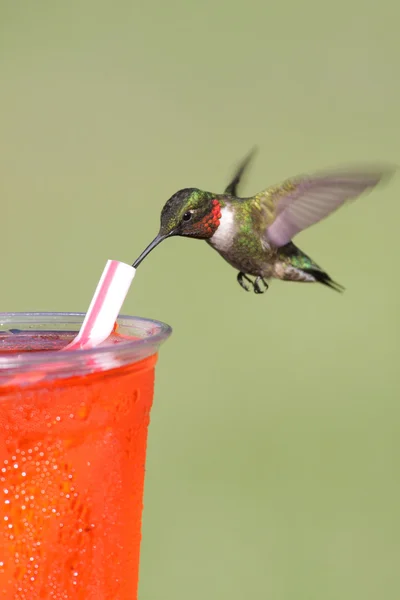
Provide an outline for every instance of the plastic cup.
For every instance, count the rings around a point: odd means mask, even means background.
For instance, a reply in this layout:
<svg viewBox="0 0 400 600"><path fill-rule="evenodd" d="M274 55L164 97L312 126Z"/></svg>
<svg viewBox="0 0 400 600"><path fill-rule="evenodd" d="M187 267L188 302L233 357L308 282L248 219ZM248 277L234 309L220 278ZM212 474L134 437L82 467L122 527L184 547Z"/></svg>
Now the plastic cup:
<svg viewBox="0 0 400 600"><path fill-rule="evenodd" d="M78 313L0 313L0 599L8 600L135 600L137 595L144 475L148 424L153 399L154 373L159 346L171 333L169 326L159 322L133 317L118 317L118 331L102 345L90 350L58 351L76 336L85 315Z"/></svg>

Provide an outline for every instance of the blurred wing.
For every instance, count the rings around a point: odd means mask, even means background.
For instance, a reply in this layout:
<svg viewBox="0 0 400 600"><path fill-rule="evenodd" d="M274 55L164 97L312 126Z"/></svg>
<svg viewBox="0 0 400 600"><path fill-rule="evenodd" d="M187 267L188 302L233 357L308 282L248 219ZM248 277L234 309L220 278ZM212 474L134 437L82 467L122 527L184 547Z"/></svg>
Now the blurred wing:
<svg viewBox="0 0 400 600"><path fill-rule="evenodd" d="M299 232L320 221L333 212L346 202L355 199L363 193L372 189L379 183L393 173L393 169L382 168L370 169L359 169L361 170L334 172L287 181L278 187L264 191L266 207L275 214L273 221L266 230L267 241L278 247L285 245Z"/></svg>
<svg viewBox="0 0 400 600"><path fill-rule="evenodd" d="M257 148L255 146L249 153L238 167L235 173L233 178L225 190L225 193L233 196L237 196L237 189L243 174L256 152Z"/></svg>

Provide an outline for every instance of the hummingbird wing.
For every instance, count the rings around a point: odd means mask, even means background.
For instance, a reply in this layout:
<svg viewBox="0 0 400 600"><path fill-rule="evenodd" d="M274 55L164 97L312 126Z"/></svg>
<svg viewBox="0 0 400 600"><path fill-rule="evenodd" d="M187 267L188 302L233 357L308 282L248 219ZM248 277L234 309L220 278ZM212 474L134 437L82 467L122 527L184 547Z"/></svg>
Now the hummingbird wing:
<svg viewBox="0 0 400 600"><path fill-rule="evenodd" d="M284 246L299 232L320 221L333 212L346 202L355 199L363 193L374 188L379 183L393 173L394 169L385 167L365 168L358 169L327 172L310 176L305 176L287 180L279 186L269 188L256 196L260 207L265 216L264 222L268 223L265 233L268 242L277 247Z"/></svg>
<svg viewBox="0 0 400 600"><path fill-rule="evenodd" d="M255 146L248 154L240 164L237 168L233 178L229 184L226 188L224 193L234 196L239 195L237 194L238 184L239 184L243 174L246 169L257 151Z"/></svg>

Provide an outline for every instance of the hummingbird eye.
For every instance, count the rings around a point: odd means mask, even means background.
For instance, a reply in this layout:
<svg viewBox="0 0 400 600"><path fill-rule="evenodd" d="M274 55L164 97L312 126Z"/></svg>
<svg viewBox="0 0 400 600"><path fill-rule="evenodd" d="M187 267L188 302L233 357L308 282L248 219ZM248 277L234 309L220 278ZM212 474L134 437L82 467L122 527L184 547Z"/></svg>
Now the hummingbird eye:
<svg viewBox="0 0 400 600"><path fill-rule="evenodd" d="M183 217L183 221L189 221L192 217L192 213L193 212L189 211L185 213L184 213Z"/></svg>

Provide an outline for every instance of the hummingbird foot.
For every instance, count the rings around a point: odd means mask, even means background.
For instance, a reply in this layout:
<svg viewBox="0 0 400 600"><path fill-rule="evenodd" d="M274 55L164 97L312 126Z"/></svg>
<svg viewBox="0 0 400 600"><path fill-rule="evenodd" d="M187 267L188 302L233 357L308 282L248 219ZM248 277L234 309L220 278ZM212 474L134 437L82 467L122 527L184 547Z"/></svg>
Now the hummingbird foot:
<svg viewBox="0 0 400 600"><path fill-rule="evenodd" d="M242 272L239 272L237 276L237 280L240 285L244 290L249 291L250 291L251 288L244 282L247 281L254 289L254 284L252 280Z"/></svg>
<svg viewBox="0 0 400 600"><path fill-rule="evenodd" d="M262 294L266 292L269 286L266 280L259 276L254 281L248 276L244 272L239 272L237 276L237 280L242 288L247 291L249 291L253 288L254 293L258 294ZM250 286L245 283L246 281ZM260 281L262 284L261 286Z"/></svg>
<svg viewBox="0 0 400 600"><path fill-rule="evenodd" d="M264 293L268 290L269 286L266 280L265 279L261 277L257 277L253 283L253 288L255 293L258 294L262 294ZM260 285L260 282L262 282L263 286Z"/></svg>

